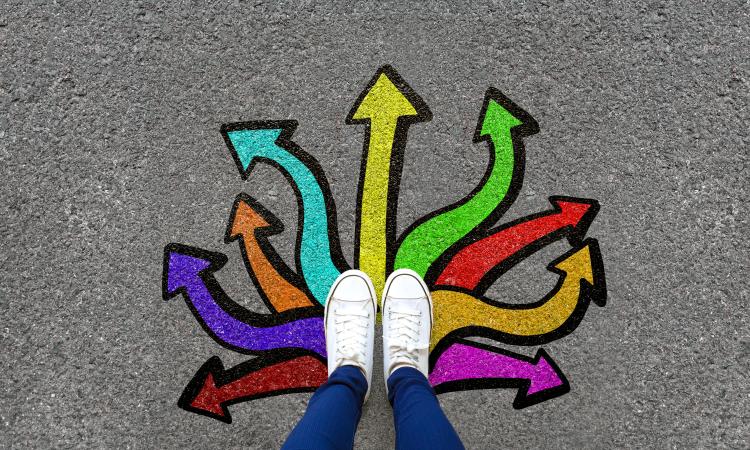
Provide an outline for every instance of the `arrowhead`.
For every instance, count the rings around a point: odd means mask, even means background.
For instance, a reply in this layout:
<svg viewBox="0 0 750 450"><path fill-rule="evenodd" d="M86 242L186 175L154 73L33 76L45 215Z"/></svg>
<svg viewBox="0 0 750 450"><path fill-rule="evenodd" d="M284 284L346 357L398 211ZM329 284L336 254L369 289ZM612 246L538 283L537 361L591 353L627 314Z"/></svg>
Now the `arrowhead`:
<svg viewBox="0 0 750 450"><path fill-rule="evenodd" d="M222 254L211 252L194 247L187 246L179 244L170 244L165 247L164 253L163 296L166 300L177 294L182 289L187 288L200 281L200 273L207 270L216 271L226 263L226 256Z"/></svg>
<svg viewBox="0 0 750 450"><path fill-rule="evenodd" d="M494 139L498 139L508 132L512 128L524 125L521 130L523 137L538 132L538 126L535 120L527 113L519 107L498 90L490 87L485 96L483 109L480 115L480 121L474 141L479 141L484 136L489 135Z"/></svg>
<svg viewBox="0 0 750 450"><path fill-rule="evenodd" d="M519 120L509 111L494 100L490 98L482 123L481 135L494 135L508 130L523 123Z"/></svg>
<svg viewBox="0 0 750 450"><path fill-rule="evenodd" d="M284 149L282 142L289 139L297 125L297 121L287 120L285 121L260 121L226 124L222 126L221 132L242 175L246 178L256 157L261 157L270 152L278 152L279 148Z"/></svg>
<svg viewBox="0 0 750 450"><path fill-rule="evenodd" d="M567 383L562 372L558 369L549 355L541 348L536 356L538 360L534 366L534 370L530 378L530 385L525 395L528 396L562 386L567 385Z"/></svg>
<svg viewBox="0 0 750 450"><path fill-rule="evenodd" d="M219 357L215 356L210 358L204 364L196 373L191 381L189 382L178 401L178 406L186 410L217 419L226 423L232 423L231 415L226 407L221 404L226 400L222 397L223 391L216 386L216 381L224 372L224 368Z"/></svg>
<svg viewBox="0 0 750 450"><path fill-rule="evenodd" d="M216 418L227 422L231 422L231 417L228 412L221 405L222 400L221 396L221 392L216 386L214 378L212 373L207 372L205 379L199 392L190 403L190 407L194 409L208 414Z"/></svg>
<svg viewBox="0 0 750 450"><path fill-rule="evenodd" d="M419 120L429 120L431 114L426 105L410 86L404 81L391 66L383 66L377 72L354 105L347 118L347 123L358 123L362 121L375 118L394 119L405 116L417 116Z"/></svg>
<svg viewBox="0 0 750 450"><path fill-rule="evenodd" d="M561 257L557 260L552 262L550 266L561 271L566 273L570 277L585 280L592 285L594 284L594 276L592 262L592 257L590 249L590 239L586 242L581 246L573 249Z"/></svg>
<svg viewBox="0 0 750 450"><path fill-rule="evenodd" d="M277 218L253 198L246 194L240 193L236 199L231 213L225 241L230 242L240 235L246 235L261 229L267 229L270 234L276 234L283 231L283 226L278 218Z"/></svg>
<svg viewBox="0 0 750 450"><path fill-rule="evenodd" d="M599 206L596 200L568 197L554 196L549 199L552 204L560 211L560 215L565 224L571 225L575 227L579 225L587 225L581 221L590 223L598 210ZM584 221L584 216L587 219Z"/></svg>

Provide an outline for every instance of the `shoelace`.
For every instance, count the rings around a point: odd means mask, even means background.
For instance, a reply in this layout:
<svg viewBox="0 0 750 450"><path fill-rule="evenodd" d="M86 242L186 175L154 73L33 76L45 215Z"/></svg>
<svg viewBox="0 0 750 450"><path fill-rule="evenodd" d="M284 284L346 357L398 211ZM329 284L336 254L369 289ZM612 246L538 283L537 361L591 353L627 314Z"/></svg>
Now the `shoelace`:
<svg viewBox="0 0 750 450"><path fill-rule="evenodd" d="M366 363L365 356L370 312L365 310L358 306L338 306L335 311L335 321L337 333L336 338L338 344L336 358L337 365L341 365L345 362L364 367Z"/></svg>
<svg viewBox="0 0 750 450"><path fill-rule="evenodd" d="M411 309L401 308L394 306L389 311L390 334L389 341L389 349L393 357L392 364L401 362L405 362L411 364L417 364L418 358L418 351L428 348L428 345L420 343L419 334L422 317L419 311Z"/></svg>

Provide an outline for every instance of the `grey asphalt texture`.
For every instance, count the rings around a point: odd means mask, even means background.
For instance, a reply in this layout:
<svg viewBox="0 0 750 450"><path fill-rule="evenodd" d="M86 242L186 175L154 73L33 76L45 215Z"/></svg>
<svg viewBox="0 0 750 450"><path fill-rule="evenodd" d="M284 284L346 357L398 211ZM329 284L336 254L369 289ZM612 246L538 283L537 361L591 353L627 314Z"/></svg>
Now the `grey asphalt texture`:
<svg viewBox="0 0 750 450"><path fill-rule="evenodd" d="M510 406L516 390L502 389L450 393L440 396L441 404L468 448L748 447L750 432L750 348L748 228L750 9L747 2L501 3L488 4L324 3L245 2L139 3L15 2L0 3L0 228L2 239L0 283L1 345L0 438L2 447L277 448L302 414L310 393L274 397L231 406L231 426L180 409L175 405L185 385L205 359L218 354L228 367L249 359L219 346L202 331L181 299L161 300L162 249L168 242L180 242L226 253L230 261L217 277L235 299L262 312L262 303L246 276L236 244L224 245L223 237L232 201L241 190L256 197L288 226L271 242L291 263L297 213L293 189L275 169L262 165L247 182L241 180L219 132L220 124L244 120L296 118L295 141L322 164L336 200L343 250L351 264L357 180L364 128L343 123L356 97L379 66L391 63L432 109L434 120L410 127L397 220L400 231L428 212L463 197L477 184L487 165L487 147L470 143L485 90L494 85L535 117L542 131L526 140L525 187L503 221L549 208L548 195L569 195L599 199L602 207L588 234L601 242L609 295L607 307L592 306L574 334L545 346L569 378L571 393L519 411ZM567 248L560 241L514 268L489 291L495 298L518 302L536 300L554 286L557 277L544 266ZM392 448L395 436L378 364L373 389L356 437L357 449ZM532 356L537 348L507 347Z"/></svg>

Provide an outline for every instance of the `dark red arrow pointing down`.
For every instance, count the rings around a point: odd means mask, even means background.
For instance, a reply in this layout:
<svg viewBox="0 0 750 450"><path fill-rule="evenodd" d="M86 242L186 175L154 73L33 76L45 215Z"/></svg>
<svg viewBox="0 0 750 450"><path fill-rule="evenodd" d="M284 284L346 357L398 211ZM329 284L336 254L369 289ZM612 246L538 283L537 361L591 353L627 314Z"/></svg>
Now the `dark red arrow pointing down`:
<svg viewBox="0 0 750 450"><path fill-rule="evenodd" d="M225 370L219 357L212 357L201 367L186 388L178 402L178 406L186 410L217 419L226 423L231 423L232 419L228 409L229 405L259 398L296 392L312 392L327 380L327 366L322 360L310 355L296 356L277 354L273 356L257 358L229 369Z"/></svg>
<svg viewBox="0 0 750 450"><path fill-rule="evenodd" d="M559 196L554 196L549 198L555 209L528 216L493 229L489 230L484 237L465 247L455 254L435 282L436 286L453 286L481 292L486 290L495 278L533 252L555 240L570 234L585 235L587 229L599 209L598 202L594 200Z"/></svg>

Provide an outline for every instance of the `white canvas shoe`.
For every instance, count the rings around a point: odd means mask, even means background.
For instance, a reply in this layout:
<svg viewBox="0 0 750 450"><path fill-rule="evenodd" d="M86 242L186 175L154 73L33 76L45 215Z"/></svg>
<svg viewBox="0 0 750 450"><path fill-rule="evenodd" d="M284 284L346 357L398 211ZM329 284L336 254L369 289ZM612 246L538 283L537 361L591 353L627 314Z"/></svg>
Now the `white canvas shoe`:
<svg viewBox="0 0 750 450"><path fill-rule="evenodd" d="M388 277L384 288L382 303L384 374L387 389L387 381L392 372L401 367L414 367L428 377L429 353L429 346L433 319L432 306L432 300L428 289L422 278L414 271L407 269L398 269Z"/></svg>
<svg viewBox="0 0 750 450"><path fill-rule="evenodd" d="M345 365L352 365L361 369L367 381L368 388L365 400L369 397L373 364L375 324L376 318L376 294L370 278L363 272L356 270L348 270L340 275L336 280L330 290L326 301L324 321L325 325L326 345L329 377L336 368Z"/></svg>

